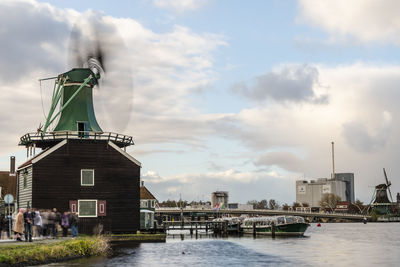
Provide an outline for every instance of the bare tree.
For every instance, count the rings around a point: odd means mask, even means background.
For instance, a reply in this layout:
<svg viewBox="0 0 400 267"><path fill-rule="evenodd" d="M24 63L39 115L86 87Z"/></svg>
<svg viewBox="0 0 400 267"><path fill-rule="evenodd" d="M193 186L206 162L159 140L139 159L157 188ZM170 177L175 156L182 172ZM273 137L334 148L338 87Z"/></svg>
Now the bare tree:
<svg viewBox="0 0 400 267"><path fill-rule="evenodd" d="M358 199L353 203L354 206L358 208L360 214L363 214L367 206L365 206L363 202Z"/></svg>
<svg viewBox="0 0 400 267"><path fill-rule="evenodd" d="M278 208L276 207L277 205L276 201L274 199L270 199L269 202L269 209L274 210Z"/></svg>
<svg viewBox="0 0 400 267"><path fill-rule="evenodd" d="M323 195L321 200L319 203L321 207L325 209L328 209L333 212L336 207L337 203L341 201L341 199L340 197L336 195L331 193L328 193Z"/></svg>

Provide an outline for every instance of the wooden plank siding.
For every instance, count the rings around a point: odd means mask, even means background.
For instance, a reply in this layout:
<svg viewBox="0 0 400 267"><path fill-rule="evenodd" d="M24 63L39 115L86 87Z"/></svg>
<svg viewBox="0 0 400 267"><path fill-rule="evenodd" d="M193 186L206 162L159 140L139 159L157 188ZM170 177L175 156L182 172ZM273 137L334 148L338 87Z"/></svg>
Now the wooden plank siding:
<svg viewBox="0 0 400 267"><path fill-rule="evenodd" d="M112 147L108 145L107 141L81 140L68 140L67 144L59 148L33 165L33 177L32 202L35 208L44 209L56 208L61 212L68 210L70 200L94 199L106 201L106 216L94 218L80 218L79 229L81 233L92 233L95 226L100 222L103 226L105 231L116 233L135 233L139 228L140 222L139 195L140 167ZM81 169L94 169L94 186L81 186Z"/></svg>
<svg viewBox="0 0 400 267"><path fill-rule="evenodd" d="M18 171L18 198L17 200L19 209L20 208L27 208L28 206L32 207L32 166L31 166ZM24 177L26 174L26 187L24 187Z"/></svg>

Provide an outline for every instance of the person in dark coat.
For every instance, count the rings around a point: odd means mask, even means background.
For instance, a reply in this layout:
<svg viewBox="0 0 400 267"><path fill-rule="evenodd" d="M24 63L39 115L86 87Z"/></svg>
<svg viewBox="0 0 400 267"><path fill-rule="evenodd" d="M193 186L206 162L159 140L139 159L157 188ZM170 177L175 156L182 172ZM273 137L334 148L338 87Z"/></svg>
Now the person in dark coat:
<svg viewBox="0 0 400 267"><path fill-rule="evenodd" d="M53 208L53 213L55 214L54 217L55 218L54 221L53 236L56 237L57 237L58 233L58 228L61 224L61 216L60 212L58 212L56 208Z"/></svg>
<svg viewBox="0 0 400 267"><path fill-rule="evenodd" d="M32 210L28 207L26 212L24 214L24 225L25 241L28 242L32 242L32 228L35 215L35 213L31 211Z"/></svg>
<svg viewBox="0 0 400 267"><path fill-rule="evenodd" d="M69 222L71 229L71 234L73 238L76 237L78 237L78 224L79 220L77 215L75 213L71 212L69 215Z"/></svg>
<svg viewBox="0 0 400 267"><path fill-rule="evenodd" d="M69 222L70 213L68 212L64 212L61 218L61 226L63 230L63 237L67 237L68 233L68 229L70 225Z"/></svg>

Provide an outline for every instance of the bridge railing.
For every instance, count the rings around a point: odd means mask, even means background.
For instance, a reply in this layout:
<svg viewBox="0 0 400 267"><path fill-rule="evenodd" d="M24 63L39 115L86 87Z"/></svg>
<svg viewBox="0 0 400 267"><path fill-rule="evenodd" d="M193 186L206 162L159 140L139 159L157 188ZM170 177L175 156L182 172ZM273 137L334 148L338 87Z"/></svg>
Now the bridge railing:
<svg viewBox="0 0 400 267"><path fill-rule="evenodd" d="M262 214L289 215L312 216L335 217L348 217L346 218L352 217L356 219L361 219L365 217L370 219L370 216L361 214L341 213L333 212L329 213L325 212L318 212L296 211L275 210L261 209L246 210L232 209L218 209L220 210L212 209L196 209L180 208L177 207L173 208L157 208L156 211L161 213L166 212L166 213L171 212L171 213L180 211L185 212L195 212L222 213L232 213L239 214L237 213L248 214Z"/></svg>

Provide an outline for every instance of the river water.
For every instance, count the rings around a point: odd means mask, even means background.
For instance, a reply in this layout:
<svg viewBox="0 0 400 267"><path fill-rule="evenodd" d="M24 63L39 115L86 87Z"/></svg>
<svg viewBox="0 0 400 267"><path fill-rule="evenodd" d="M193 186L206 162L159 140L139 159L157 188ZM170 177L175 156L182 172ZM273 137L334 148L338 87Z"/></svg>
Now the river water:
<svg viewBox="0 0 400 267"><path fill-rule="evenodd" d="M186 236L183 241L179 236L168 236L166 243L152 243L130 244L114 247L114 254L109 257L95 257L48 265L49 266L172 266L317 266L400 266L400 223L370 223L366 224L358 223L328 223L318 227L314 223L307 229L305 237L299 238L273 238L269 237L255 238L251 236L219 238L202 235L197 239Z"/></svg>

